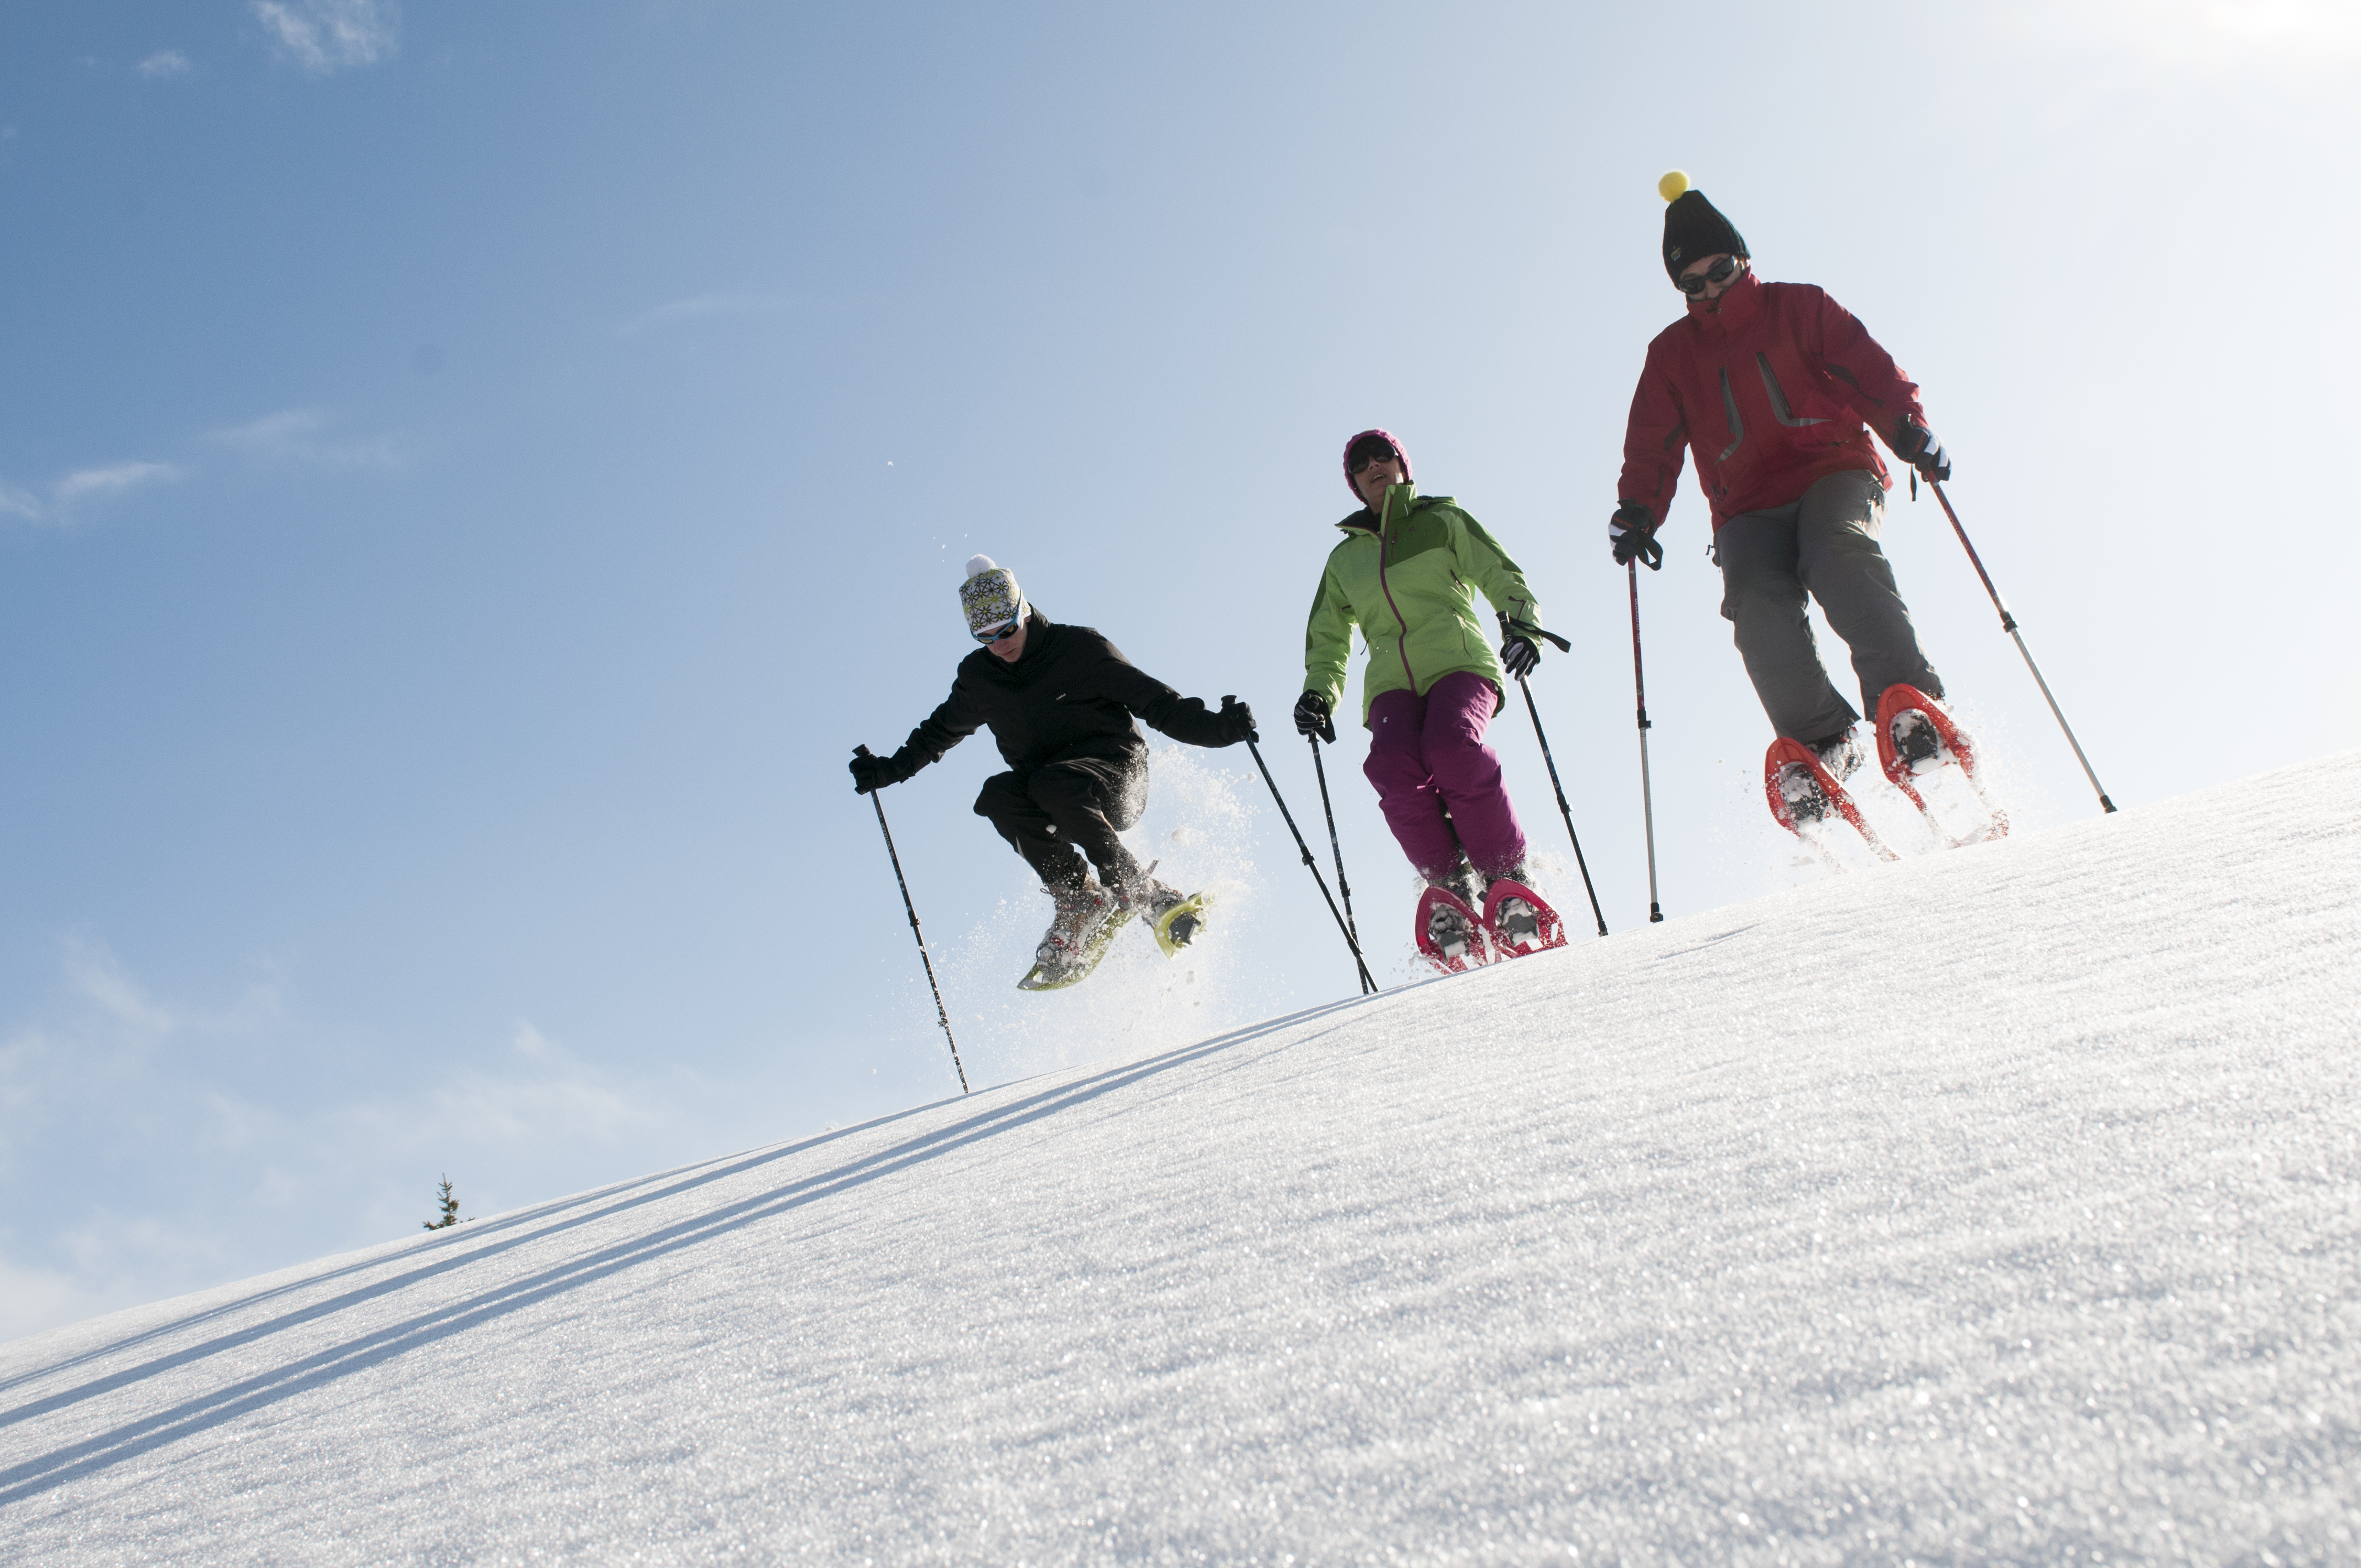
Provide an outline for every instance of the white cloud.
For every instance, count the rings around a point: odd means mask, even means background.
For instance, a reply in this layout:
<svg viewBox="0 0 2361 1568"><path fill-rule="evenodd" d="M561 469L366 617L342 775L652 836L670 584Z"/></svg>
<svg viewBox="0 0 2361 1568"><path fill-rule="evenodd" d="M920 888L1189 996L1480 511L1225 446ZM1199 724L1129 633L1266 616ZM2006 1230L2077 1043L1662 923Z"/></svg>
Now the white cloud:
<svg viewBox="0 0 2361 1568"><path fill-rule="evenodd" d="M277 52L308 73L324 76L344 68L368 66L391 57L398 48L398 13L390 0L252 0L251 10L271 34Z"/></svg>
<svg viewBox="0 0 2361 1568"><path fill-rule="evenodd" d="M530 1022L520 1020L515 1028L511 1041L513 1048L525 1056L537 1059L555 1059L564 1055L561 1046L544 1036Z"/></svg>
<svg viewBox="0 0 2361 1568"><path fill-rule="evenodd" d="M325 440L320 435L329 422L326 416L314 410L291 409L261 416L247 424L211 433L208 439L231 446L261 462L301 463L336 467L398 467L402 460L390 440L381 437L360 440Z"/></svg>
<svg viewBox="0 0 2361 1568"><path fill-rule="evenodd" d="M68 942L64 958L65 978L73 992L95 1005L109 1018L148 1036L170 1035L181 1025L175 1014L152 1002L110 951L95 944L77 940Z"/></svg>
<svg viewBox="0 0 2361 1568"><path fill-rule="evenodd" d="M619 334L630 335L662 326L718 316L752 316L775 314L794 308L796 302L780 295L713 294L682 299L664 303L619 327Z"/></svg>
<svg viewBox="0 0 2361 1568"><path fill-rule="evenodd" d="M53 485L51 492L52 511L60 512L85 499L106 498L148 485L181 478L183 471L172 464L137 461L71 472Z"/></svg>
<svg viewBox="0 0 2361 1568"><path fill-rule="evenodd" d="M190 60L177 50L162 49L152 54L137 64L136 71L144 77L159 80L187 75L192 69Z"/></svg>
<svg viewBox="0 0 2361 1568"><path fill-rule="evenodd" d="M37 521L44 520L47 512L37 497L0 482L0 516L12 515Z"/></svg>

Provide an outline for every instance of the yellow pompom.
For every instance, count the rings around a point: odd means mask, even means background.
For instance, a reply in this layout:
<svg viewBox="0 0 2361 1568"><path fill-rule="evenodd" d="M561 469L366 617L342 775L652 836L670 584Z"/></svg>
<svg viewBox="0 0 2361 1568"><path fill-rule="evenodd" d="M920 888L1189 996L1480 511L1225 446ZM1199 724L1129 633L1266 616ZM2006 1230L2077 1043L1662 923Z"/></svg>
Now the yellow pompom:
<svg viewBox="0 0 2361 1568"><path fill-rule="evenodd" d="M1669 203L1690 189L1690 182L1686 173L1678 169L1664 173L1660 179L1657 188L1662 198Z"/></svg>

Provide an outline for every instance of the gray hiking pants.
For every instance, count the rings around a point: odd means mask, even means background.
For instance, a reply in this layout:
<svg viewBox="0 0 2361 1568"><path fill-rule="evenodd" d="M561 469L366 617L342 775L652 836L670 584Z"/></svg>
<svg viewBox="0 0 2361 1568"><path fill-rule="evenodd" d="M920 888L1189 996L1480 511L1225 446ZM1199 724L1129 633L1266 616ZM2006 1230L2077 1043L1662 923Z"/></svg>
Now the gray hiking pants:
<svg viewBox="0 0 2361 1568"><path fill-rule="evenodd" d="M1839 735L1861 717L1833 686L1820 660L1806 611L1806 593L1820 605L1831 627L1849 647L1867 713L1888 685L1903 681L1937 698L1943 695L1942 684L1918 646L1914 626L1880 544L1884 491L1871 471L1845 471L1816 481L1794 504L1730 517L1714 535L1714 556L1726 582L1721 614L1734 625L1734 641L1776 734L1814 743Z"/></svg>

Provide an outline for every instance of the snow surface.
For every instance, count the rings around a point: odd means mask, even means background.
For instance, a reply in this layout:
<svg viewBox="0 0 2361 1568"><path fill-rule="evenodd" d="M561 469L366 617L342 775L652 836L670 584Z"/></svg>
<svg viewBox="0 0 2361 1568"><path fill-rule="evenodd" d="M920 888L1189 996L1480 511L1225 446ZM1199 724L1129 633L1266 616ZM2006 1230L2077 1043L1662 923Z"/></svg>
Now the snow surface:
<svg viewBox="0 0 2361 1568"><path fill-rule="evenodd" d="M0 1555L12 1562L936 1562L2350 1563L2361 1557L2361 1158L2355 1041L2361 1033L2361 751L2158 806L1902 865L1145 1054L1077 1068L0 1346Z"/></svg>

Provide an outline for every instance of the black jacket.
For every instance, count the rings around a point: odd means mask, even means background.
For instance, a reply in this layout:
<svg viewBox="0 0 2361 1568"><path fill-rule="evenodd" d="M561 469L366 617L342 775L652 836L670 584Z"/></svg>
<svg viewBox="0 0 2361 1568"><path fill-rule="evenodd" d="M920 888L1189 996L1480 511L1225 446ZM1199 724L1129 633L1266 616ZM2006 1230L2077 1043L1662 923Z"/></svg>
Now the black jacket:
<svg viewBox="0 0 2361 1568"><path fill-rule="evenodd" d="M1012 664L982 647L961 661L950 697L914 729L890 761L896 777L905 780L981 728L990 729L1005 761L1019 773L1053 762L1084 759L1144 763L1148 745L1133 715L1183 743L1213 748L1234 743L1222 717L1137 668L1104 636L1092 628L1049 623L1036 609L1028 616L1026 652Z"/></svg>

